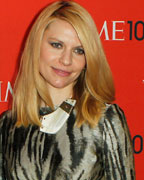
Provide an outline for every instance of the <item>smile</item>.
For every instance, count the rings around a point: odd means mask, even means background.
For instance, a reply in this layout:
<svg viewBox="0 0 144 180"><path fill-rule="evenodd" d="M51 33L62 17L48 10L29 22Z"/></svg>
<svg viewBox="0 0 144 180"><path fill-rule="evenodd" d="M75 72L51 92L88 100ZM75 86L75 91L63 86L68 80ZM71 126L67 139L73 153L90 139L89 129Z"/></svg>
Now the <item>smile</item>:
<svg viewBox="0 0 144 180"><path fill-rule="evenodd" d="M57 68L52 67L53 71L59 76L65 77L70 75L72 73L59 69L55 69Z"/></svg>

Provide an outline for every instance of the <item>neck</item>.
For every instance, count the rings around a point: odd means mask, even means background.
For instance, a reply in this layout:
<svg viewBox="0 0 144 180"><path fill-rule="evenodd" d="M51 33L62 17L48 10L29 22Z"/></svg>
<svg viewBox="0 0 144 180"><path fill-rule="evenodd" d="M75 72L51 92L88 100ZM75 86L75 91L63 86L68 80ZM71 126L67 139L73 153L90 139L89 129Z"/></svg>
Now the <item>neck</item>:
<svg viewBox="0 0 144 180"><path fill-rule="evenodd" d="M50 94L51 100L52 98L53 105L59 105L64 101L69 98L71 98L73 94L73 90L72 86L68 86L63 88L55 88L50 86L49 88L48 86L48 89Z"/></svg>

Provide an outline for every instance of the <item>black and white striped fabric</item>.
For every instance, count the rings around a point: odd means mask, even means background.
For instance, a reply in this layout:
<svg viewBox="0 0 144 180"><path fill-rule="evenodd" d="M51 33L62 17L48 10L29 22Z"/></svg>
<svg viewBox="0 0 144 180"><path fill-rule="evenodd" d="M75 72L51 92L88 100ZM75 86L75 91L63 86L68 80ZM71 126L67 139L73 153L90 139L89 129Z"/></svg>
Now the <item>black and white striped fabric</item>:
<svg viewBox="0 0 144 180"><path fill-rule="evenodd" d="M11 112L7 111L1 115L0 122L0 180L135 180L134 161L131 140L125 117L123 111L116 105L109 105L105 113L101 118L96 128L91 129L86 123L80 129L74 126L76 114L75 110L73 110L68 120L56 134L49 134L41 132L37 126L31 125L26 128L23 127L15 128L15 122L11 120ZM42 116L50 110L47 108L41 108L40 112Z"/></svg>

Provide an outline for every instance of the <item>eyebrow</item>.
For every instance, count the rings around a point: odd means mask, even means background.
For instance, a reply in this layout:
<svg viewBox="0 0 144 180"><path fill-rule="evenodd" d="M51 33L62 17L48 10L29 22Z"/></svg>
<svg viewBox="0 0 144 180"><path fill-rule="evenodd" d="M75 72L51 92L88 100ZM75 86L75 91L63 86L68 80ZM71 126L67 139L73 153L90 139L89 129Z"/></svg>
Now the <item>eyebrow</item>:
<svg viewBox="0 0 144 180"><path fill-rule="evenodd" d="M51 37L47 39L57 41L59 42L63 44L64 44L64 42L56 38Z"/></svg>

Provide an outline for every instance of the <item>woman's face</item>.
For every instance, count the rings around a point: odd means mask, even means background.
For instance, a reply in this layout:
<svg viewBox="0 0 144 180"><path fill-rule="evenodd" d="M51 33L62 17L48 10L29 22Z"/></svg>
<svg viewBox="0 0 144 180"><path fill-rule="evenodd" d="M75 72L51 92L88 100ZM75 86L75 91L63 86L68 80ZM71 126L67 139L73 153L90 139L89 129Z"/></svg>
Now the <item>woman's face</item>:
<svg viewBox="0 0 144 180"><path fill-rule="evenodd" d="M42 77L46 80L48 87L60 88L64 88L68 86L70 86L72 89L75 82L79 76L84 67L86 62L83 48L81 43L78 37L76 32L72 26L72 25L65 21L64 20L56 19L55 21L50 24L48 28L45 32L43 37L41 46L39 70Z"/></svg>

